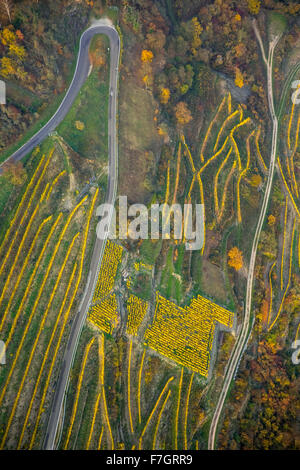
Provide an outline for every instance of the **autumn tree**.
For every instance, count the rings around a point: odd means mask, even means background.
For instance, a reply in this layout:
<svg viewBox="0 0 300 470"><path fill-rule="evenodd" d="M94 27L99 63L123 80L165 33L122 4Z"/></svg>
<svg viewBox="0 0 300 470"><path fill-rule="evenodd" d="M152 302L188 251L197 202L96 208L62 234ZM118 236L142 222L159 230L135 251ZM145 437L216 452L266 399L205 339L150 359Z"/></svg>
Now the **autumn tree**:
<svg viewBox="0 0 300 470"><path fill-rule="evenodd" d="M151 63L153 59L153 54L151 50L148 50L144 49L141 54L141 61L147 63Z"/></svg>
<svg viewBox="0 0 300 470"><path fill-rule="evenodd" d="M235 85L240 88L242 88L244 85L243 76L239 68L237 67L236 66L235 73Z"/></svg>
<svg viewBox="0 0 300 470"><path fill-rule="evenodd" d="M270 216L269 214L268 220L268 224L269 226L273 226L274 225L276 220L275 216L271 214Z"/></svg>
<svg viewBox="0 0 300 470"><path fill-rule="evenodd" d="M202 43L202 41L200 37L203 30L203 29L197 17L193 17L192 19L188 21L181 24L181 29L183 40L187 41L187 45L193 57L196 55Z"/></svg>
<svg viewBox="0 0 300 470"><path fill-rule="evenodd" d="M188 123L192 120L192 116L185 102L180 101L176 106L175 109L175 113L176 119L178 124L183 125L187 124Z"/></svg>
<svg viewBox="0 0 300 470"><path fill-rule="evenodd" d="M15 74L16 73L16 69L15 69L12 61L11 58L7 57L3 57L2 59L1 57L1 65L0 72L3 77L6 78Z"/></svg>
<svg viewBox="0 0 300 470"><path fill-rule="evenodd" d="M13 27L5 27L0 33L0 41L4 47L6 51L7 56L2 57L1 60L0 74L5 78L7 78L11 76L15 76L22 80L25 78L26 74L21 64L26 56L26 52L24 46L20 45L19 41L23 40L23 34L19 29L15 32L13 31Z"/></svg>
<svg viewBox="0 0 300 470"><path fill-rule="evenodd" d="M159 52L164 48L166 42L166 38L165 34L161 31L154 31L154 32L147 34L146 38L147 46L152 50Z"/></svg>
<svg viewBox="0 0 300 470"><path fill-rule="evenodd" d="M258 14L260 10L261 2L260 0L247 0L249 12L252 14L256 15Z"/></svg>
<svg viewBox="0 0 300 470"><path fill-rule="evenodd" d="M163 87L160 92L160 102L163 104L167 104L170 98L170 92L169 88L165 88Z"/></svg>
<svg viewBox="0 0 300 470"><path fill-rule="evenodd" d="M84 130L85 126L83 122L78 120L77 121L76 119L75 124L76 129L80 130L80 131Z"/></svg>
<svg viewBox="0 0 300 470"><path fill-rule="evenodd" d="M242 251L240 251L237 247L233 247L233 248L229 250L228 255L228 264L229 266L234 268L236 271L240 270L243 266L243 256Z"/></svg>

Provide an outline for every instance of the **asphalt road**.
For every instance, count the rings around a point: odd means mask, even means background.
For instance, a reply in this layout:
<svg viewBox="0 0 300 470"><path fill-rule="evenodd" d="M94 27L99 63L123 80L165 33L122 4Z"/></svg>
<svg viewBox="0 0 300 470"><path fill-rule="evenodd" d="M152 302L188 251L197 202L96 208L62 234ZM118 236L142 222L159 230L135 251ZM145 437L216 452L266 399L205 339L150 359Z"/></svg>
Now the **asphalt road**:
<svg viewBox="0 0 300 470"><path fill-rule="evenodd" d="M118 85L118 72L120 48L120 40L117 31L112 27L99 22L82 33L76 68L72 82L64 99L59 109L42 130L42 135L34 136L34 144L32 148L28 143L25 150L21 152L23 156L48 135L59 123L64 118L88 75L90 66L88 50L91 39L96 34L104 34L108 36L110 43L110 72L108 138L108 148L109 170L108 185L106 197L106 202L114 205L117 188L118 156L116 122ZM77 313L73 321L58 380L49 417L43 448L49 450L54 449L59 422L63 417L62 413L65 396L67 390L70 372L76 351L81 331L85 321L96 283L106 241L96 238L86 287Z"/></svg>
<svg viewBox="0 0 300 470"><path fill-rule="evenodd" d="M268 205L271 191L276 160L277 137L278 131L278 121L274 108L272 80L273 58L274 51L280 36L275 37L269 44L269 49L268 58L266 58L260 34L255 21L253 25L257 39L261 48L262 56L267 68L267 88L269 109L273 126L272 133L272 140L270 162L268 173L268 177L262 205L253 241L248 272L246 295L245 305L245 309L242 327L227 366L222 388L212 420L209 433L208 444L208 450L214 450L216 436L219 420L230 386L235 374L241 358L247 344L251 330L250 326L252 295L255 263L258 244Z"/></svg>

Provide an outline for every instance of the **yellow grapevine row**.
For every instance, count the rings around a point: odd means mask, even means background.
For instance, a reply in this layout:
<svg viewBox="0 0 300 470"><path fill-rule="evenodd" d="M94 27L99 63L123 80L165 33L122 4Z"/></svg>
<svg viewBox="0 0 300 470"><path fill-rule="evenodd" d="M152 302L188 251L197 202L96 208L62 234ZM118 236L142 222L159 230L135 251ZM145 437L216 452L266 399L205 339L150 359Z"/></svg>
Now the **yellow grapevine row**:
<svg viewBox="0 0 300 470"><path fill-rule="evenodd" d="M294 166L294 157L298 147L298 142L300 126L300 114L297 121L296 132L296 136L294 148L290 157L290 163L292 176L292 180L294 185L294 192L297 198L299 197L297 181L296 180Z"/></svg>
<svg viewBox="0 0 300 470"><path fill-rule="evenodd" d="M250 163L251 154L250 149L250 138L254 135L255 131L252 131L248 136L246 140L246 144L247 158L246 167L240 172L237 183L237 213L238 223L242 222L241 210L240 203L240 184L241 180L245 175L249 169Z"/></svg>
<svg viewBox="0 0 300 470"><path fill-rule="evenodd" d="M102 388L102 397L104 412L105 419L109 433L111 444L111 450L114 450L114 441L112 433L112 431L108 414L106 398L105 390L104 375L105 362L104 345L104 337L103 334L100 342L99 345L99 353L100 375L100 384Z"/></svg>
<svg viewBox="0 0 300 470"><path fill-rule="evenodd" d="M53 357L46 383L44 389L33 434L31 440L29 449L33 447L35 440L41 415L43 410L44 403L50 380L54 367L56 359L67 321L72 307L75 300L78 289L81 281L84 259L86 248L87 240L90 224L91 219L99 192L99 189L97 188L92 199L92 202L89 211L84 234L83 241L82 239L81 255L79 267L79 271L72 297L69 304L65 317L64 321L56 347ZM63 310L67 297L67 291L64 299L62 307ZM68 285L71 286L72 282L71 280Z"/></svg>
<svg viewBox="0 0 300 470"><path fill-rule="evenodd" d="M101 393L102 392L98 393L94 409L92 420L92 422L90 430L86 447L86 450L89 450L92 437L93 434L96 417L98 411L99 403L101 397Z"/></svg>
<svg viewBox="0 0 300 470"><path fill-rule="evenodd" d="M187 423L188 417L189 403L191 391L192 386L194 377L194 372L192 372L190 380L187 395L185 410L184 423L184 449L187 450Z"/></svg>
<svg viewBox="0 0 300 470"><path fill-rule="evenodd" d="M134 432L133 427L133 423L131 409L131 376L130 378L131 372L131 366L132 346L132 339L129 344L128 366L127 383L127 392L128 410L130 426L130 428L132 435Z"/></svg>
<svg viewBox="0 0 300 470"><path fill-rule="evenodd" d="M293 206L298 216L299 217L300 217L300 213L298 208L292 195L285 178L281 165L279 157L277 157L278 166L280 171L280 174L282 178L284 185L287 191Z"/></svg>
<svg viewBox="0 0 300 470"><path fill-rule="evenodd" d="M8 314L12 302L15 294L19 286L21 280L23 276L25 270L28 264L30 257L42 230L45 224L51 220L53 216L49 216L49 217L43 220L39 227L31 244L28 252L20 272L18 276L12 292L10 296L9 300L2 318L1 321L0 327L0 331L2 331L3 326Z"/></svg>
<svg viewBox="0 0 300 470"><path fill-rule="evenodd" d="M34 182L36 176L40 168L44 161L45 157L45 155L43 155L28 185L27 186L25 191L22 197L15 214L9 225L9 227L1 244L0 248L0 252L2 251L2 247L3 247L9 235L16 220L21 212L25 200Z"/></svg>
<svg viewBox="0 0 300 470"><path fill-rule="evenodd" d="M214 147L213 152L216 152L217 148L218 148L219 140L223 132L225 127L228 123L229 122L239 113L239 111L238 109L232 113L228 116L226 118L221 126L216 138L216 141Z"/></svg>
<svg viewBox="0 0 300 470"><path fill-rule="evenodd" d="M281 291L283 288L283 277L284 259L285 248L286 238L286 230L287 218L288 200L287 196L286 195L285 203L284 222L283 238L282 253L281 259L280 274L280 285Z"/></svg>
<svg viewBox="0 0 300 470"><path fill-rule="evenodd" d="M104 297L109 294L113 287L118 266L121 261L122 253L123 250L121 246L114 243L110 240L107 240L105 248L102 262L99 274L95 291L93 297L93 304L100 300Z"/></svg>
<svg viewBox="0 0 300 470"><path fill-rule="evenodd" d="M161 419L162 415L163 412L165 408L171 393L171 390L169 390L167 395L164 401L160 411L158 417L155 429L153 440L152 449L154 450L156 449L156 445L157 435Z"/></svg>
<svg viewBox="0 0 300 470"><path fill-rule="evenodd" d="M220 222L221 218L222 219L225 207L225 204L228 186L231 179L231 177L232 177L236 167L236 161L234 161L230 171L226 179L224 187L221 205L220 210L217 216L217 222Z"/></svg>
<svg viewBox="0 0 300 470"><path fill-rule="evenodd" d="M221 103L220 104L214 117L210 123L204 139L203 142L200 153L201 164L202 163L204 162L204 156L203 154L206 148L207 142L208 139L211 133L212 126L213 126L217 119L224 106L226 99L226 97L224 96ZM231 111L231 97L230 93L229 92L228 98L230 101L230 113ZM229 109L229 103L228 105L228 111ZM230 95L230 99L229 96L229 94Z"/></svg>
<svg viewBox="0 0 300 470"><path fill-rule="evenodd" d="M38 377L36 381L34 390L32 394L31 400L27 411L24 423L22 429L18 444L18 449L20 449L22 444L28 421L33 405L40 382L49 353L51 347L58 327L59 321L60 321L65 304L70 291L71 286L77 269L77 264L75 263L67 286L63 300L61 304L59 312L56 319L46 351L43 357L43 361L40 368ZM65 324L69 316L66 313L61 330L63 333ZM60 337L58 340L58 344L60 344ZM48 376L48 378L50 374L50 370Z"/></svg>
<svg viewBox="0 0 300 470"><path fill-rule="evenodd" d="M274 268L276 264L276 260L271 267L269 273L269 277L270 295L270 300L268 314L267 323L268 325L271 317L272 312L273 296L272 279L272 273Z"/></svg>
<svg viewBox="0 0 300 470"><path fill-rule="evenodd" d="M76 391L75 399L72 411L70 423L67 434L66 440L64 445L64 449L65 451L68 447L69 442L73 427L77 410L79 396L80 394L83 376L85 371L86 363L88 358L89 352L95 340L94 336L89 342L85 349L85 351L82 363Z"/></svg>
<svg viewBox="0 0 300 470"><path fill-rule="evenodd" d="M52 155L52 153L51 152L46 162L37 182L31 195L29 201L25 210L23 214L20 222L17 229L15 231L14 235L10 244L8 248L4 259L1 264L0 269L0 275L1 275L3 271L12 249L14 245L18 235L21 227L22 227L24 221L28 214L30 208L41 183L45 172L50 162L50 159Z"/></svg>
<svg viewBox="0 0 300 470"><path fill-rule="evenodd" d="M292 100L293 102L291 111L290 116L288 127L287 137L288 149L292 148L291 147L290 137L291 125L293 120L295 104L296 104L295 100ZM300 86L299 84L297 87L297 90Z"/></svg>
<svg viewBox="0 0 300 470"><path fill-rule="evenodd" d="M153 323L147 329L145 333L145 342L150 348L184 366L207 377L210 360L210 352L214 338L215 324L217 322L231 328L233 324L233 313L200 296L192 300L190 306L183 308L179 307L172 302L157 294L156 308Z"/></svg>
<svg viewBox="0 0 300 470"><path fill-rule="evenodd" d="M20 254L22 251L23 247L31 228L39 209L41 204L43 201L46 193L48 189L48 184L47 184L38 203L35 208L28 222L20 244L19 244L17 252L11 267L8 275L5 282L2 292L0 296L0 307L11 279L14 271L19 259Z"/></svg>
<svg viewBox="0 0 300 470"><path fill-rule="evenodd" d="M219 212L218 190L218 181L219 175L223 168L227 162L230 155L232 151L232 147L231 146L225 158L220 165L215 176L214 181L214 192L215 210L216 214L220 213Z"/></svg>
<svg viewBox="0 0 300 470"><path fill-rule="evenodd" d="M138 410L139 424L141 424L141 384L142 374L144 362L146 351L146 349L144 349L139 370L138 379Z"/></svg>
<svg viewBox="0 0 300 470"><path fill-rule="evenodd" d="M27 334L40 299L44 289L45 284L47 280L53 264L55 258L59 248L62 240L69 225L75 213L87 198L87 196L77 204L70 214L62 231L57 242L50 260L45 274L42 283L40 287L28 320L20 343L11 368L7 379L2 391L0 398L0 404L1 404L9 382L18 358Z"/></svg>
<svg viewBox="0 0 300 470"><path fill-rule="evenodd" d="M272 329L280 315L286 296L290 286L291 277L292 265L293 245L294 240L295 226L296 219L294 219L292 234L289 263L289 273L288 282L281 301L277 314L274 319L268 330L269 331Z"/></svg>
<svg viewBox="0 0 300 470"><path fill-rule="evenodd" d="M64 170L58 174L53 181L49 189L49 191L46 197L46 200L47 202L52 192L60 177L64 175L66 172L66 170Z"/></svg>
<svg viewBox="0 0 300 470"><path fill-rule="evenodd" d="M16 314L7 339L6 340L6 348L10 342L16 327L16 325L20 316L23 311L23 307L27 299L29 293L37 271L40 266L42 259L47 248L49 244L50 240L60 221L62 217L62 213L60 213L52 227L49 233L41 251L37 261L34 267L34 269L31 275L24 294Z"/></svg>
<svg viewBox="0 0 300 470"><path fill-rule="evenodd" d="M178 145L177 158L176 173L175 186L172 200L172 204L175 204L177 199L177 195L179 180L180 171L181 161L181 143L180 141Z"/></svg>
<svg viewBox="0 0 300 470"><path fill-rule="evenodd" d="M119 323L119 318L117 306L117 302L115 294L111 294L111 295L102 300L101 303L91 307L88 313L88 318L90 322L101 330L111 335L113 331Z"/></svg>
<svg viewBox="0 0 300 470"><path fill-rule="evenodd" d="M261 128L259 127L257 132L255 136L255 140L257 152L259 159L263 167L265 173L267 172L267 168L263 158L260 151L259 144L259 139L261 131Z"/></svg>
<svg viewBox="0 0 300 470"><path fill-rule="evenodd" d="M175 442L174 449L177 450L178 450L178 423L180 406L181 398L181 392L182 388L183 376L184 369L182 366L180 376L178 392L177 403L175 421Z"/></svg>
<svg viewBox="0 0 300 470"><path fill-rule="evenodd" d="M148 303L139 298L134 295L131 295L128 300L127 303L128 318L127 325L127 334L131 335L136 336L139 328L143 320L148 308Z"/></svg>
<svg viewBox="0 0 300 470"><path fill-rule="evenodd" d="M174 378L173 376L169 378L159 396L151 412L143 429L139 439L139 450L143 449L142 448L142 440L144 435L153 416L160 402L162 397L166 390L169 384Z"/></svg>
<svg viewBox="0 0 300 470"><path fill-rule="evenodd" d="M47 318L48 314L58 287L63 273L68 260L75 242L79 235L78 232L74 237L69 247L57 277L46 308L43 314L38 331L36 335L35 340L31 349L29 357L24 373L23 372L21 383L15 400L13 406L4 434L1 445L1 449L3 449L15 412L29 371L37 346ZM43 282L41 288L43 288L45 284ZM35 310L35 304L33 308L33 313Z"/></svg>

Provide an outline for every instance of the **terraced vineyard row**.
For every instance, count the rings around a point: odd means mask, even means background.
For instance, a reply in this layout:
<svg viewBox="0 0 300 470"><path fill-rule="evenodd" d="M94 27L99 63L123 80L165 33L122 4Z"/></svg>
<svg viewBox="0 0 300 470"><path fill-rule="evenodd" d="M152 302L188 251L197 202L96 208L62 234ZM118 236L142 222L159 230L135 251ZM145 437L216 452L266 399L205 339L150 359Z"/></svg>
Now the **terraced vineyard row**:
<svg viewBox="0 0 300 470"><path fill-rule="evenodd" d="M60 163L53 149L47 156L36 155L39 161L2 242L1 253L0 281L2 288L0 300L0 333L6 344L7 362L0 372L0 401L1 405L0 426L0 448L32 448L40 444L41 432L45 424L45 409L48 409L52 394L51 384L55 380L62 351L61 347L69 330L68 325L81 282L91 219L99 189L95 190L90 204L88 195L84 197L68 211L63 208L63 204L56 196L61 193L60 185L67 176L65 170L57 171ZM87 217L83 211L90 205ZM84 230L80 232L81 224L85 225ZM79 255L79 264L76 260Z"/></svg>

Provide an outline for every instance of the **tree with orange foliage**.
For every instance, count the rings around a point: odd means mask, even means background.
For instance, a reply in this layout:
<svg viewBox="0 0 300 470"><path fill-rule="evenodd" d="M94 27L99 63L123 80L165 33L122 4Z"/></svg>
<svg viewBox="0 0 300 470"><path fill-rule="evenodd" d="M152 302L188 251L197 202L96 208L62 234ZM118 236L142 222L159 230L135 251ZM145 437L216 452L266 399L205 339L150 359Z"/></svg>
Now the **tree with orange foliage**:
<svg viewBox="0 0 300 470"><path fill-rule="evenodd" d="M229 266L234 268L236 271L240 270L243 266L243 256L242 251L240 251L237 247L233 247L228 253L228 264Z"/></svg>
<svg viewBox="0 0 300 470"><path fill-rule="evenodd" d="M187 124L188 123L192 120L192 116L186 104L187 103L180 101L182 102L177 103L176 107L175 108L175 113L176 119L178 124L183 125Z"/></svg>
<svg viewBox="0 0 300 470"><path fill-rule="evenodd" d="M153 55L152 51L144 49L141 54L141 61L147 63L151 63L153 59Z"/></svg>

